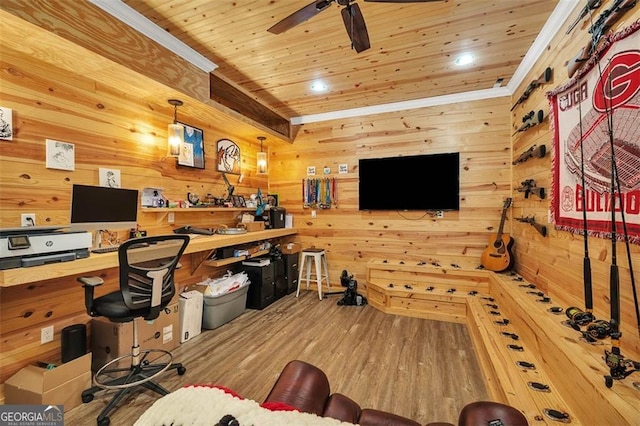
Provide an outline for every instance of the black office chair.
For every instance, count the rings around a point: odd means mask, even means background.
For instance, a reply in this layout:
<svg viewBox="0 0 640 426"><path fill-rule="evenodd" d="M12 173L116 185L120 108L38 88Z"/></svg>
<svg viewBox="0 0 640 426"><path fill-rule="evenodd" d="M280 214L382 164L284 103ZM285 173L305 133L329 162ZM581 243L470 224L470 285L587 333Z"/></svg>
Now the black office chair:
<svg viewBox="0 0 640 426"><path fill-rule="evenodd" d="M189 241L189 235L165 235L130 239L121 244L118 250L120 274L120 290L94 299L94 288L104 283L100 277L78 277L85 290L85 304L89 316L104 316L114 323L133 322L133 340L131 353L112 360L99 369L94 376L94 386L82 392L82 401L86 403L93 400L95 393L105 389L114 389L118 390L97 418L97 425L102 426L109 425L110 421L108 416L131 391L139 387L147 388L161 395L169 394L168 390L151 380L168 369L176 369L179 375L185 374L186 368L180 363L172 363L173 357L170 352L159 349L147 349L140 351L136 321L140 318L147 320L156 319L175 294L174 273L180 259ZM120 360L131 358L130 367L118 368Z"/></svg>

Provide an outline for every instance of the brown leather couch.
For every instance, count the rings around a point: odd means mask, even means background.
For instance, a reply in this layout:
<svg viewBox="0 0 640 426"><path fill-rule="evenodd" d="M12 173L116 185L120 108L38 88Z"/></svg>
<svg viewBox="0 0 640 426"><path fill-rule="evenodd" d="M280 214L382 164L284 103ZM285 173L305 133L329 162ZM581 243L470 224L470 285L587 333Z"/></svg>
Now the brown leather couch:
<svg viewBox="0 0 640 426"><path fill-rule="evenodd" d="M285 367L264 402L269 403L282 403L295 408L302 412L312 413L320 416L333 418L346 422L359 424L363 426L421 426L418 422L407 418L383 411L368 408L362 409L356 402L344 395L337 393L331 393L329 382L324 372L315 366L299 360L289 361ZM478 401L466 405L459 414L458 426L498 425L505 426L528 426L526 418L522 413L513 407L496 402L484 401ZM450 423L428 423L427 426L455 426Z"/></svg>
<svg viewBox="0 0 640 426"><path fill-rule="evenodd" d="M346 422L355 423L365 426L421 426L416 421L387 412L371 409L362 409L356 402L344 395L337 393L331 393L328 379L324 372L315 366L299 360L289 361L285 367L265 400L265 403L285 403L303 412L312 413L320 416L334 418Z"/></svg>
<svg viewBox="0 0 640 426"><path fill-rule="evenodd" d="M529 426L526 418L522 413L513 407L501 403L488 401L477 401L466 405L460 412L457 426L493 426ZM455 426L450 423L429 423L425 426Z"/></svg>

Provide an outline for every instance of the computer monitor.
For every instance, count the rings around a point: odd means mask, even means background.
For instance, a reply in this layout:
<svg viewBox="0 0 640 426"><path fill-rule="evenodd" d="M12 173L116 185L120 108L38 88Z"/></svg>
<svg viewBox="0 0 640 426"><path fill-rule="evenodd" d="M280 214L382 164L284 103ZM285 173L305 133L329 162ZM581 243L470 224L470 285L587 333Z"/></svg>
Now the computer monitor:
<svg viewBox="0 0 640 426"><path fill-rule="evenodd" d="M71 202L70 225L70 231L117 230L131 228L136 228L137 222L138 194L137 190L95 186L74 184L72 190Z"/></svg>

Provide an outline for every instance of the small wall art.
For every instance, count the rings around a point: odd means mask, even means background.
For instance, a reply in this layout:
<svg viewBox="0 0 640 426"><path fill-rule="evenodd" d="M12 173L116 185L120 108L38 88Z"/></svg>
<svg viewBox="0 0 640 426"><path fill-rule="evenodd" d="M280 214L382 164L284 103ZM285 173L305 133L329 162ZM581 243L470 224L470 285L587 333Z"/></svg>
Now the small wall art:
<svg viewBox="0 0 640 426"><path fill-rule="evenodd" d="M312 176L316 175L316 167L314 166L308 166L307 169L307 176Z"/></svg>
<svg viewBox="0 0 640 426"><path fill-rule="evenodd" d="M72 171L75 170L75 144L47 139L46 142L46 166L47 168Z"/></svg>
<svg viewBox="0 0 640 426"><path fill-rule="evenodd" d="M239 174L241 173L241 154L239 146L234 142L228 139L222 139L217 142L217 170L224 173Z"/></svg>
<svg viewBox="0 0 640 426"><path fill-rule="evenodd" d="M348 172L348 164L339 164L338 169L338 173L341 174L347 174Z"/></svg>
<svg viewBox="0 0 640 426"><path fill-rule="evenodd" d="M13 140L13 133L12 110L8 108L0 107L0 140Z"/></svg>
<svg viewBox="0 0 640 426"><path fill-rule="evenodd" d="M205 163L204 144L203 131L200 129L180 122L184 127L184 143L180 150L178 161L179 165L201 169L205 169Z"/></svg>
<svg viewBox="0 0 640 426"><path fill-rule="evenodd" d="M103 187L117 188L121 188L121 175L120 170L117 169L99 168L99 185Z"/></svg>

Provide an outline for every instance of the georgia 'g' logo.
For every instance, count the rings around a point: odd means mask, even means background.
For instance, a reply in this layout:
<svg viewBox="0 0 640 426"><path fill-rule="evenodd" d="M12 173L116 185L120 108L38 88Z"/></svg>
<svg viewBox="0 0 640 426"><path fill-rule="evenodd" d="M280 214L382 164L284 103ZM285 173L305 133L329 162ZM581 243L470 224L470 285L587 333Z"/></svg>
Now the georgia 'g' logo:
<svg viewBox="0 0 640 426"><path fill-rule="evenodd" d="M603 113L625 104L640 90L640 51L636 50L627 50L614 55L601 74L594 89L593 102L593 106L598 112Z"/></svg>

